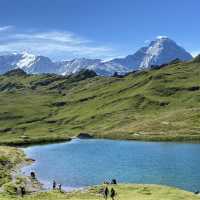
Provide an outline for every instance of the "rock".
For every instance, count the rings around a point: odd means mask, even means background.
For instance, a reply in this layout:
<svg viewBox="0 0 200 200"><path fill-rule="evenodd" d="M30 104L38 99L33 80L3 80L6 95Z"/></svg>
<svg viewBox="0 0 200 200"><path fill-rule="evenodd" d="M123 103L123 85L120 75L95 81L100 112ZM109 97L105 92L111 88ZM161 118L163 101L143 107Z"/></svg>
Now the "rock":
<svg viewBox="0 0 200 200"><path fill-rule="evenodd" d="M85 133L80 133L77 137L77 138L82 139L92 139L94 137L90 135L91 134Z"/></svg>
<svg viewBox="0 0 200 200"><path fill-rule="evenodd" d="M31 158L27 158L26 161L29 162L35 162L36 160Z"/></svg>
<svg viewBox="0 0 200 200"><path fill-rule="evenodd" d="M55 102L53 103L52 104L52 105L57 107L61 107L66 105L66 102Z"/></svg>
<svg viewBox="0 0 200 200"><path fill-rule="evenodd" d="M24 139L29 139L29 136L23 135L21 136L20 137L20 138L26 140Z"/></svg>

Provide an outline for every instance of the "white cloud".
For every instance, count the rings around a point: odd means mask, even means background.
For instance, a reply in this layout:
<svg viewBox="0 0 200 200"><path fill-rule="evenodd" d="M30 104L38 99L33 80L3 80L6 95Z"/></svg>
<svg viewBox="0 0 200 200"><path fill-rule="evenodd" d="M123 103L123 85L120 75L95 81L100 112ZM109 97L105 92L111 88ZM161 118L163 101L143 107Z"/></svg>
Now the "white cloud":
<svg viewBox="0 0 200 200"><path fill-rule="evenodd" d="M0 48L0 52L18 52L27 51L31 53L48 56L54 59L70 59L76 57L82 57L97 58L108 59L111 57L119 56L119 54L111 48L106 46L100 45L96 45L95 42L80 37L70 32L62 31L58 31L36 32L18 32L13 29L6 34L1 33L2 32L11 29L11 25L6 27L0 27Z"/></svg>
<svg viewBox="0 0 200 200"><path fill-rule="evenodd" d="M0 28L0 32L4 32L12 29L14 27L12 26L3 26L1 27Z"/></svg>

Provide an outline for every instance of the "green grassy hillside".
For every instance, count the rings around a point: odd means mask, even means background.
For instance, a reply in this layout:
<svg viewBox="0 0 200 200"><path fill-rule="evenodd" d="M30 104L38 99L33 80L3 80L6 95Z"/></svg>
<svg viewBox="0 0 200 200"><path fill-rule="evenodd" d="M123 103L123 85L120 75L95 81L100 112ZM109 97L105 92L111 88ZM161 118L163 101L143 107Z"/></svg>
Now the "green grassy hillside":
<svg viewBox="0 0 200 200"><path fill-rule="evenodd" d="M0 76L0 142L5 144L10 143L36 142L54 140L61 140L78 134L81 132L87 132L99 137L105 137L123 139L169 140L200 140L200 61L197 59L192 62L171 64L162 68L132 73L122 78L116 77L97 77L94 73L86 71L72 76L66 77L55 75L26 75L18 70L14 72L5 74Z"/></svg>

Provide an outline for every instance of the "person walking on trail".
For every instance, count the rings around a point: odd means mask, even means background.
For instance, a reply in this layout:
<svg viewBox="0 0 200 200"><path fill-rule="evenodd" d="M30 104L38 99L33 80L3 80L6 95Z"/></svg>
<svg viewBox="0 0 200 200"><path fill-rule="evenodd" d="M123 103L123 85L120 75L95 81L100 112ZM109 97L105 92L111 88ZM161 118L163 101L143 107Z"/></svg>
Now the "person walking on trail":
<svg viewBox="0 0 200 200"><path fill-rule="evenodd" d="M111 189L110 196L112 200L114 200L116 196L116 192L112 187Z"/></svg>
<svg viewBox="0 0 200 200"><path fill-rule="evenodd" d="M107 200L109 194L109 190L108 187L106 187L103 192L103 193L105 200Z"/></svg>
<svg viewBox="0 0 200 200"><path fill-rule="evenodd" d="M62 192L62 185L60 183L58 186L59 191Z"/></svg>
<svg viewBox="0 0 200 200"><path fill-rule="evenodd" d="M31 172L30 174L32 179L36 179L36 175L35 172Z"/></svg>
<svg viewBox="0 0 200 200"><path fill-rule="evenodd" d="M116 185L117 183L116 179L112 179L111 184L112 184Z"/></svg>
<svg viewBox="0 0 200 200"><path fill-rule="evenodd" d="M26 187L22 186L20 188L21 194L21 198L22 196L23 198L26 193L25 188Z"/></svg>
<svg viewBox="0 0 200 200"><path fill-rule="evenodd" d="M57 189L56 188L56 182L57 181L53 180L53 190Z"/></svg>

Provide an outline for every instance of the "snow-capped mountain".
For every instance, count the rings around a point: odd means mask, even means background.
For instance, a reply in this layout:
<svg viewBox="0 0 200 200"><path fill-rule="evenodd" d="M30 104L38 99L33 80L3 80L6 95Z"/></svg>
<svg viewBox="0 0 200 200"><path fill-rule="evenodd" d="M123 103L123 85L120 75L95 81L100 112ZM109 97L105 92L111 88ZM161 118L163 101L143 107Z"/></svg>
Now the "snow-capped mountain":
<svg viewBox="0 0 200 200"><path fill-rule="evenodd" d="M57 65L51 61L48 57L41 56L37 56L25 52L25 53L20 54L16 53L1 55L0 58L0 73L4 73L10 70L18 68L23 69L25 72L30 73L37 73L35 74L44 73L55 73L57 69Z"/></svg>
<svg viewBox="0 0 200 200"><path fill-rule="evenodd" d="M123 74L130 70L124 66L121 65L116 63L105 62L101 61L103 60L97 59L77 58L70 61L53 62L47 57L41 56L37 56L24 52L26 53L18 54L16 53L12 54L0 55L0 74L2 74L10 70L18 68L23 69L25 72L33 74L48 73L54 73L63 75L67 75L72 74L78 72L82 69L89 69L95 71L97 74L105 76L109 76L113 75L113 73L117 71L119 74Z"/></svg>
<svg viewBox="0 0 200 200"><path fill-rule="evenodd" d="M83 69L87 69L95 71L97 74L105 76L109 76L113 75L114 72L118 72L119 74L123 74L128 73L126 72L130 70L125 66L123 66L117 63L107 62L103 62L102 60L98 59L91 59L83 58L80 58L69 61L65 61L57 63L58 69L59 69L58 73L64 75L68 75L73 73L77 73L79 71Z"/></svg>
<svg viewBox="0 0 200 200"><path fill-rule="evenodd" d="M99 59L93 59L81 58L77 58L79 59L74 59L70 61L66 61L58 62L57 65L59 70L58 72L63 75L65 75L75 73L83 69L87 69L95 67L95 66L100 64L101 62L101 60Z"/></svg>
<svg viewBox="0 0 200 200"><path fill-rule="evenodd" d="M191 54L189 53L184 49L178 45L172 40L166 37L158 37L158 38L150 43L148 47L143 47L136 52L135 54L127 56L127 57L119 59L115 59L111 61L130 68L131 69L141 69L150 67L153 65L160 65L168 63L176 59L183 61L191 60L192 58Z"/></svg>
<svg viewBox="0 0 200 200"><path fill-rule="evenodd" d="M148 48L145 53L145 58L144 56L143 60L140 65L140 68L146 68L152 65L161 65L165 63L168 63L173 60L178 59L182 61L184 61L191 60L192 58L191 54L190 54L184 49L178 45L172 40L166 37L160 37L156 40L151 42Z"/></svg>
<svg viewBox="0 0 200 200"><path fill-rule="evenodd" d="M105 62L99 59L94 59L80 58L69 61L53 62L47 57L42 56L38 56L31 54L25 52L20 54L14 53L10 54L0 55L0 73L4 73L10 70L18 68L22 69L26 72L35 74L42 73L55 73L64 75L68 75L79 71L83 69L87 69L95 71L97 74L105 76L111 76L116 72L119 74L124 74L131 71L136 70L152 67L150 66L155 65L160 65L168 63L173 60L178 59L184 61L191 60L192 56L184 49L178 45L172 40L166 37L159 37L150 43L147 47L143 47L135 53L124 58L120 58Z"/></svg>
<svg viewBox="0 0 200 200"><path fill-rule="evenodd" d="M25 53L21 55L21 59L16 63L16 67L14 68L19 68L24 70L25 72L30 73L38 73L36 74L43 73L56 73L57 67L57 65L51 61L48 57L40 56L36 56L32 54Z"/></svg>

